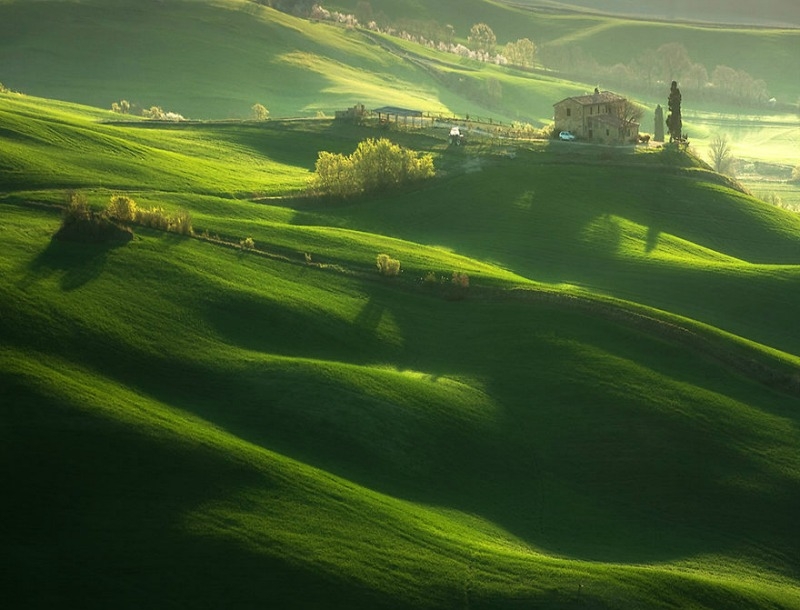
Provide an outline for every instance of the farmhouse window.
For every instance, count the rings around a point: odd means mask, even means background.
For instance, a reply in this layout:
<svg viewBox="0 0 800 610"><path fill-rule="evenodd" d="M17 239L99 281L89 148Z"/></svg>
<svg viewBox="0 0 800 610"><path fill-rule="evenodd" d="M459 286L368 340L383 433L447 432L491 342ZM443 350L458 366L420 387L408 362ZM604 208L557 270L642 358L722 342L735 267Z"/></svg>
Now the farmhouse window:
<svg viewBox="0 0 800 610"><path fill-rule="evenodd" d="M566 115L567 117L571 117L571 108L567 108L566 111Z"/></svg>

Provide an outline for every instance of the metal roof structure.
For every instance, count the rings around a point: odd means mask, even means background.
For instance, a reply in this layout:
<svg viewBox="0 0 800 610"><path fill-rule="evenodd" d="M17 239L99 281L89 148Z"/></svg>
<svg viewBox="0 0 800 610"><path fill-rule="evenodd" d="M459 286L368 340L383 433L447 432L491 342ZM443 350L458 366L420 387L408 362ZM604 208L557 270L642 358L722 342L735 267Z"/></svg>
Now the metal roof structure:
<svg viewBox="0 0 800 610"><path fill-rule="evenodd" d="M380 115L383 114L399 117L413 117L418 118L423 116L422 111L389 106L386 106L372 110L373 112Z"/></svg>

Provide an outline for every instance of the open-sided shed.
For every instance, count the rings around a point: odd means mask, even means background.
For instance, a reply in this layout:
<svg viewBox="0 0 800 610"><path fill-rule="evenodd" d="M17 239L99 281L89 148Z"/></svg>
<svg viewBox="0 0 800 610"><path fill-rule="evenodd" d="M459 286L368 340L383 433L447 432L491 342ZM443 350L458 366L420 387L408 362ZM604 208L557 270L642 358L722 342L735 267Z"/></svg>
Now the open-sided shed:
<svg viewBox="0 0 800 610"><path fill-rule="evenodd" d="M408 125L410 117L412 126L416 125L417 118L418 119L421 127L423 114L422 111L389 106L385 106L373 110L373 113L378 115L379 121L391 122L393 117L395 123L399 123L401 118L403 118L403 123Z"/></svg>

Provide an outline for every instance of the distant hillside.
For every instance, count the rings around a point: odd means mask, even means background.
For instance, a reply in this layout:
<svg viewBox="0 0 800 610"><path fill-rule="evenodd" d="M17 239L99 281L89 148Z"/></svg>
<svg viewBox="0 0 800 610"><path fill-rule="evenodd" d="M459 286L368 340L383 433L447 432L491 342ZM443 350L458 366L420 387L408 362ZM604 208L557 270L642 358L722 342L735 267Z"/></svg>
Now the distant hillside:
<svg viewBox="0 0 800 610"><path fill-rule="evenodd" d="M800 27L800 6L792 0L766 0L755 3L745 0L699 0L670 0L642 2L634 0L574 0L558 1L536 0L509 0L508 4L530 5L536 7L551 7L587 11L594 11L605 14L675 21L786 27Z"/></svg>
<svg viewBox="0 0 800 610"><path fill-rule="evenodd" d="M599 84L592 70L566 76L590 82L584 84L554 80L550 72L533 73L502 69L396 40L387 45L366 32L300 19L245 0L226 0L219 2L172 0L150 3L121 0L111 3L96 0L36 1L9 0L0 4L0 82L14 90L106 108L125 98L137 113L154 105L190 118L247 118L254 103L266 105L273 117L314 116L363 103L370 107L392 105L434 112L478 115L543 124L552 118L552 104L566 96L584 92ZM452 23L456 40L465 42L471 25L483 20L496 31L499 44L530 36L540 48L539 58L560 69L570 65L570 57L592 58L606 68L634 62L664 44L676 42L684 46L692 59L711 74L717 65L727 65L765 83L766 90L783 104L794 104L800 94L791 68L799 62L800 32L692 27L584 14L539 12L482 1L422 3L371 1L372 8L394 24L425 32ZM358 2L341 0L335 6L357 12Z"/></svg>

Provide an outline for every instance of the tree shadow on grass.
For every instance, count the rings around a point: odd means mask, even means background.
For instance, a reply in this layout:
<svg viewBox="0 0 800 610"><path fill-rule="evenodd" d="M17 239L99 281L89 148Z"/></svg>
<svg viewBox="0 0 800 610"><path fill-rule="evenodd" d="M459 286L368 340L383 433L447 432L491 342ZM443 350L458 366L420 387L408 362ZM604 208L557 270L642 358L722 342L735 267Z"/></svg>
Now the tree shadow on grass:
<svg viewBox="0 0 800 610"><path fill-rule="evenodd" d="M30 283L34 280L55 275L60 275L60 287L66 291L71 291L81 287L99 276L105 267L109 254L116 248L121 247L124 243L88 243L68 242L52 239L47 246L29 265L29 273L25 283Z"/></svg>

